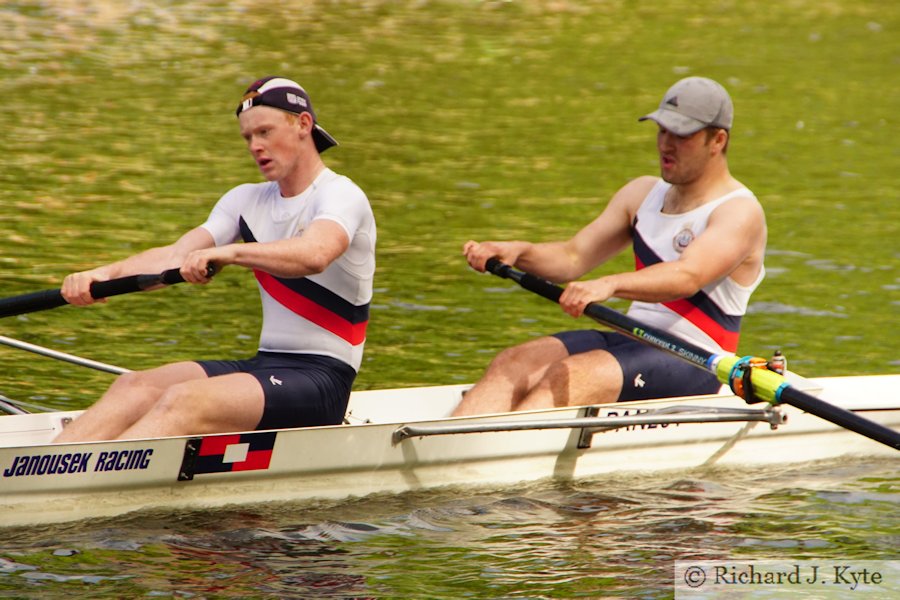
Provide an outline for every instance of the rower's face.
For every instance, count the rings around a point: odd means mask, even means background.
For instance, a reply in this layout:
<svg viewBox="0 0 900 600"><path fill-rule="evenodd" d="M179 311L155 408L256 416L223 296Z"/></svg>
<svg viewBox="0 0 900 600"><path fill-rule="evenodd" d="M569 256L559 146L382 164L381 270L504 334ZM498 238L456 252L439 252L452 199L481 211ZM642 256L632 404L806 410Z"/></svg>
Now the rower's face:
<svg viewBox="0 0 900 600"><path fill-rule="evenodd" d="M702 175L712 157L709 137L706 130L701 130L689 136L679 136L659 125L657 137L657 143L660 160L661 177L665 181L672 184L685 184L696 180Z"/></svg>
<svg viewBox="0 0 900 600"><path fill-rule="evenodd" d="M252 156L261 172L268 181L280 181L296 170L301 152L301 139L300 130L305 124L299 117L291 119L288 114L280 110L265 106L258 106L242 112L239 116L240 131Z"/></svg>

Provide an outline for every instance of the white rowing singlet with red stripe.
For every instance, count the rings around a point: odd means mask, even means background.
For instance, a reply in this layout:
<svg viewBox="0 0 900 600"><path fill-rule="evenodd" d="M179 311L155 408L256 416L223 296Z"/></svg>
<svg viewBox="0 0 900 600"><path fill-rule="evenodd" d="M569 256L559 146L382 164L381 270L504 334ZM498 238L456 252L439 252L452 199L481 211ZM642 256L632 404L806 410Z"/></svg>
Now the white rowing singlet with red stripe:
<svg viewBox="0 0 900 600"><path fill-rule="evenodd" d="M362 359L375 267L376 226L371 207L365 193L349 179L326 168L304 192L292 198L283 198L276 182L240 185L226 193L217 203L203 227L210 232L218 246L239 241L264 243L300 236L314 220L329 219L342 226L350 240L349 248L321 273L300 278L282 278L254 269L264 310L259 349L263 351L326 355L342 360L358 371Z"/></svg>

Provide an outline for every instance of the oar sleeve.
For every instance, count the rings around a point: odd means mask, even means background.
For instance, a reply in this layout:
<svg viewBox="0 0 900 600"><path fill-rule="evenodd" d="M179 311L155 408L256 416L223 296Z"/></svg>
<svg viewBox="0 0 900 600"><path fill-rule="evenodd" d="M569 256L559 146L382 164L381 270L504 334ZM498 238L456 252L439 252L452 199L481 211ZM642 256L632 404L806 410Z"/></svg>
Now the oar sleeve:
<svg viewBox="0 0 900 600"><path fill-rule="evenodd" d="M61 290L44 290L13 297L0 299L0 318L59 307L67 304L60 291Z"/></svg>

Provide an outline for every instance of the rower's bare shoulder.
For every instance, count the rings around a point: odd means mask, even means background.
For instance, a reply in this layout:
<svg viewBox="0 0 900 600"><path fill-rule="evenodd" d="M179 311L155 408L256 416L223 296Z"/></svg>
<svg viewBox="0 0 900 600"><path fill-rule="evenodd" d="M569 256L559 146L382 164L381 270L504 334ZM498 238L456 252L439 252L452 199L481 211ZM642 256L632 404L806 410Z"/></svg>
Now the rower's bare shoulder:
<svg viewBox="0 0 900 600"><path fill-rule="evenodd" d="M736 193L735 200L740 200L739 204L741 204L748 209L761 213L763 212L763 207L754 193L745 185L736 179L732 179L732 187L727 191Z"/></svg>
<svg viewBox="0 0 900 600"><path fill-rule="evenodd" d="M660 178L655 176L645 175L633 179L628 182L620 189L619 193L624 193L630 195L639 195L642 200L660 180Z"/></svg>
<svg viewBox="0 0 900 600"><path fill-rule="evenodd" d="M626 207L631 212L637 211L637 209L653 188L660 180L658 177L650 176L642 176L631 180L618 190L614 196L613 201Z"/></svg>
<svg viewBox="0 0 900 600"><path fill-rule="evenodd" d="M737 213L742 214L749 218L753 218L765 221L765 216L763 206L754 194L745 188L746 193L740 193L726 202L715 208L710 216L711 219L716 217L728 215L733 216Z"/></svg>
<svg viewBox="0 0 900 600"><path fill-rule="evenodd" d="M765 243L767 227L764 210L758 199L749 190L747 194L740 194L715 208L710 215L708 221L708 228L724 228L738 232L746 237L758 239Z"/></svg>

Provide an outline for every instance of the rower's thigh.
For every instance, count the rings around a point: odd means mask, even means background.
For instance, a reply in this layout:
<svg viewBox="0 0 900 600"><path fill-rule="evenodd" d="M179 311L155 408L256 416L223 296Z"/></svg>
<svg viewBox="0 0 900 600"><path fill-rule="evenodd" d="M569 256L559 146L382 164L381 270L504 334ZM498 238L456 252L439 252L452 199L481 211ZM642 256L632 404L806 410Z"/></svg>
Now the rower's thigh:
<svg viewBox="0 0 900 600"><path fill-rule="evenodd" d="M590 350L567 356L551 364L532 392L520 405L520 409L532 409L567 406L574 406L613 402L619 398L623 382L622 371L615 357L605 350Z"/></svg>
<svg viewBox="0 0 900 600"><path fill-rule="evenodd" d="M704 371L669 353L620 333L595 330L582 330L561 333L554 335L564 343L571 357L566 368L555 374L557 380L575 382L574 376L582 379L578 383L585 386L598 385L597 389L605 397L604 402L648 399L653 398L715 393L720 388L715 375Z"/></svg>
<svg viewBox="0 0 900 600"><path fill-rule="evenodd" d="M158 390L160 394L175 384L193 380L204 380L208 377L198 363L191 361L185 361L160 366L155 368L139 371L134 371L122 374L115 381L110 389L118 393L124 392L130 389Z"/></svg>
<svg viewBox="0 0 900 600"><path fill-rule="evenodd" d="M234 373L215 377L191 380L178 383L170 387L147 416L148 420L158 420L160 425L170 431L189 433L208 433L247 430L253 430L262 418L264 407L264 396L262 387L255 376L245 373Z"/></svg>
<svg viewBox="0 0 900 600"><path fill-rule="evenodd" d="M672 354L635 340L629 340L624 343L613 347L609 350L615 357L621 367L623 378L620 401L709 394L717 393L721 386L715 374L704 370Z"/></svg>

